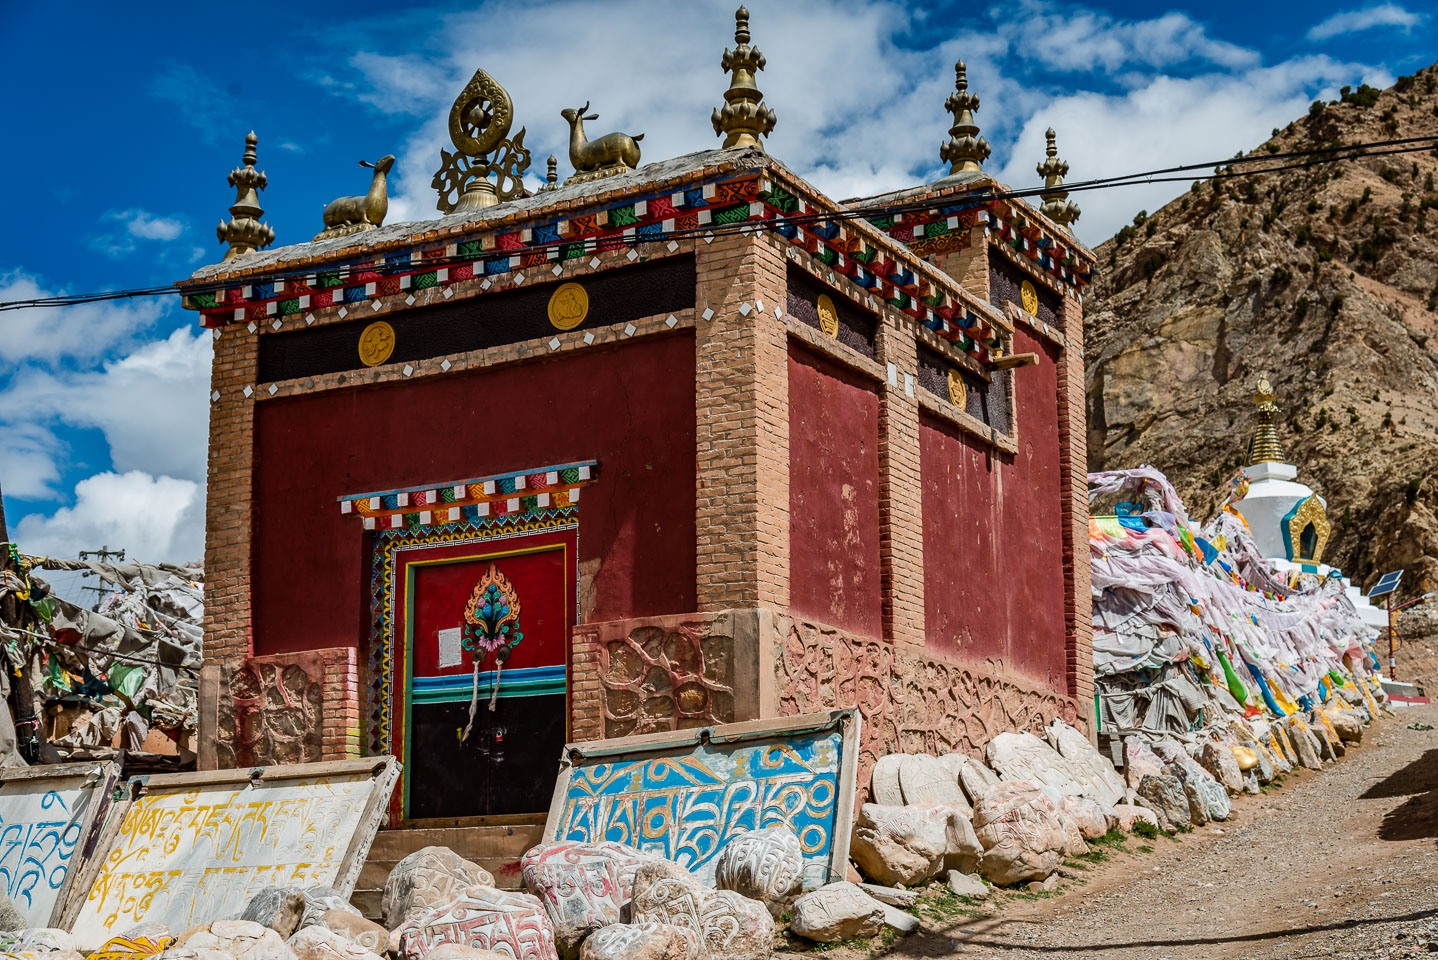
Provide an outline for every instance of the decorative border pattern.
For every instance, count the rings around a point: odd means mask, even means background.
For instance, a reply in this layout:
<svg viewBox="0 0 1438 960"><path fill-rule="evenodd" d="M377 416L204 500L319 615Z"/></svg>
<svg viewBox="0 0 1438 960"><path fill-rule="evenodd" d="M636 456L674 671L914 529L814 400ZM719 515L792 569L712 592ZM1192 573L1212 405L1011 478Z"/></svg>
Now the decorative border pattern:
<svg viewBox="0 0 1438 960"><path fill-rule="evenodd" d="M520 513L510 513L463 522L442 524L426 528L418 527L377 531L371 567L371 620L369 662L369 745L372 756L393 752L392 698L395 681L395 643L396 615L395 602L398 592L396 553L445 545L457 545L511 539L536 533L556 531L578 527L578 507L573 505ZM578 585L576 581L575 620L579 620Z"/></svg>
<svg viewBox="0 0 1438 960"><path fill-rule="evenodd" d="M346 495L338 498L342 514L359 514L365 530L415 528L459 522L474 523L491 516L498 517L516 513L533 513L539 510L574 506L579 500L580 488L594 482L598 461L591 460L481 478L369 493Z"/></svg>

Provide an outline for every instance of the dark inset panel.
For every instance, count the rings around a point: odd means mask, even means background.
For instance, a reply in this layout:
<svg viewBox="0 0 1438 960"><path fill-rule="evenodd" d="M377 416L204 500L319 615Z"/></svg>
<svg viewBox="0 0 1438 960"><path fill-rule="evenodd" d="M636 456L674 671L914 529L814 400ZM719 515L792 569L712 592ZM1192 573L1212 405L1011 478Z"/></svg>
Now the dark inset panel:
<svg viewBox="0 0 1438 960"><path fill-rule="evenodd" d="M920 345L918 359L919 385L945 401L951 401L948 378L949 370L956 370L966 386L965 412L1003 434L1012 434L1009 399L1013 370L994 371L991 380L987 381L949 362L943 355L929 347Z"/></svg>
<svg viewBox="0 0 1438 960"><path fill-rule="evenodd" d="M787 312L797 320L822 331L816 304L820 295L827 295L835 305L838 322L837 339L868 358L874 358L877 321L872 313L860 308L835 289L820 282L799 268L789 265L787 273Z"/></svg>
<svg viewBox="0 0 1438 960"><path fill-rule="evenodd" d="M989 260L990 272L990 301L1001 308L1005 303L1012 302L1022 309L1021 285L1027 278L1022 272L1002 259L1002 255L991 253ZM1060 314L1060 298L1042 284L1029 280L1037 293L1038 305L1037 318L1056 328L1062 329Z"/></svg>
<svg viewBox="0 0 1438 960"><path fill-rule="evenodd" d="M548 810L558 771L558 760L565 742L566 697L559 695L499 698L492 713L486 698L482 698L469 739L461 744L460 737L468 721L469 702L418 704L411 706L410 783L410 819L454 818L487 815L539 813Z"/></svg>
<svg viewBox="0 0 1438 960"><path fill-rule="evenodd" d="M393 326L396 344L386 363L413 361L546 337L558 332L548 319L548 301L561 282L579 282L589 298L588 314L582 323L571 329L588 329L694 307L696 276L694 258L685 256L616 269L570 281L559 281L387 314L379 318ZM258 378L262 383L361 369L358 349L360 336L372 320L364 303L354 306L355 321L259 337Z"/></svg>

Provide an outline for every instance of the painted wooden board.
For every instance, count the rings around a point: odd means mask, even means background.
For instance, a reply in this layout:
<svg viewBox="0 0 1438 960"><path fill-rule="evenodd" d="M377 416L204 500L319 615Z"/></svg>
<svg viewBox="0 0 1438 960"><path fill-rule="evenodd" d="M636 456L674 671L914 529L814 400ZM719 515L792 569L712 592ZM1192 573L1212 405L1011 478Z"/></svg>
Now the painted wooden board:
<svg viewBox="0 0 1438 960"><path fill-rule="evenodd" d="M717 854L733 835L759 828L786 824L799 836L805 859L804 884L809 890L845 877L852 820L860 717L857 711L845 710L773 720L752 721L693 730L566 745L545 831L544 840L619 841L672 860L711 883Z"/></svg>
<svg viewBox="0 0 1438 960"><path fill-rule="evenodd" d="M31 928L56 925L73 877L80 872L88 837L103 825L103 818L112 805L110 796L118 778L118 768L111 762L86 762L0 770L0 882Z"/></svg>
<svg viewBox="0 0 1438 960"><path fill-rule="evenodd" d="M142 922L157 921L176 931L236 915L261 888L271 885L298 887L326 884L347 897L352 891L399 774L399 764L390 756L355 760L132 778L126 785L130 796L109 820L92 861L65 906L62 922L83 950L95 949L111 936Z"/></svg>

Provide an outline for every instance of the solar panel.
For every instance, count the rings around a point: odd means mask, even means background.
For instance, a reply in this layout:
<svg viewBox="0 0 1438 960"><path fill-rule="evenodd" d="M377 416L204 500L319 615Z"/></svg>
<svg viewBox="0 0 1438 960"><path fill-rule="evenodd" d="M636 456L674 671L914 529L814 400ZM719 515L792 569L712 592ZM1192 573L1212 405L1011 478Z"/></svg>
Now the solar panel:
<svg viewBox="0 0 1438 960"><path fill-rule="evenodd" d="M1370 599L1392 593L1396 590L1404 571L1400 570L1383 574L1380 579L1369 591L1366 596Z"/></svg>

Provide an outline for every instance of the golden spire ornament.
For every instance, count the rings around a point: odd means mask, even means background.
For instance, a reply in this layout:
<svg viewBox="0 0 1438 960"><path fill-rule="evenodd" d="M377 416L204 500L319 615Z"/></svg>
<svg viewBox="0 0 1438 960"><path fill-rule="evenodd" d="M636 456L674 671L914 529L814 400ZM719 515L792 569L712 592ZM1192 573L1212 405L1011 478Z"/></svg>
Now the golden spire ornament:
<svg viewBox="0 0 1438 960"><path fill-rule="evenodd" d="M978 95L969 92L964 61L960 60L956 62L956 92L948 97L944 108L954 116L954 123L949 130L950 138L940 149L941 160L950 163L950 175L966 172L979 172L983 161L989 157L991 150L990 145L979 134L980 129L974 119L973 113L979 108L980 103Z"/></svg>
<svg viewBox="0 0 1438 960"><path fill-rule="evenodd" d="M1036 165L1036 172L1045 179L1045 189L1041 195L1043 202L1039 211L1056 223L1066 228L1078 219L1081 212L1077 205L1067 200L1068 192L1062 189L1063 179L1069 170L1069 164L1058 157L1055 131L1050 127L1046 132L1046 158Z"/></svg>
<svg viewBox="0 0 1438 960"><path fill-rule="evenodd" d="M1248 451L1249 463L1274 462L1283 462L1283 457L1278 438L1277 421L1280 411L1275 402L1276 396L1266 375L1260 377L1257 383L1254 398L1257 408L1257 413Z"/></svg>
<svg viewBox="0 0 1438 960"><path fill-rule="evenodd" d="M549 155L547 162L547 173L546 180L538 189L537 193L551 192L559 188L557 166L557 158L553 155Z"/></svg>
<svg viewBox="0 0 1438 960"><path fill-rule="evenodd" d="M735 49L725 49L721 63L723 70L732 74L731 85L724 95L726 103L713 111L711 118L716 135L724 135L723 147L748 146L764 147L759 138L771 133L776 123L776 113L762 102L763 96L755 84L756 72L765 68L766 60L758 49L750 46L749 13L742 5L736 12Z"/></svg>
<svg viewBox="0 0 1438 960"><path fill-rule="evenodd" d="M513 103L507 91L483 69L478 69L453 103L447 128L456 152L441 149L441 166L432 179L432 186L438 193L437 209L444 215L460 212L471 212L527 195L523 183L523 175L530 163L530 152L524 145L525 127L514 137L508 137L514 118Z"/></svg>
<svg viewBox="0 0 1438 960"><path fill-rule="evenodd" d="M235 169L228 175L228 183L237 190L236 202L228 208L232 218L227 222L221 221L216 229L219 242L229 243L229 249L222 260L227 261L245 253L256 251L272 244L275 236L274 231L266 224L259 222L265 211L259 206L258 191L267 188L267 178L264 172L255 169L257 137L252 130L245 138L246 147L242 166Z"/></svg>

